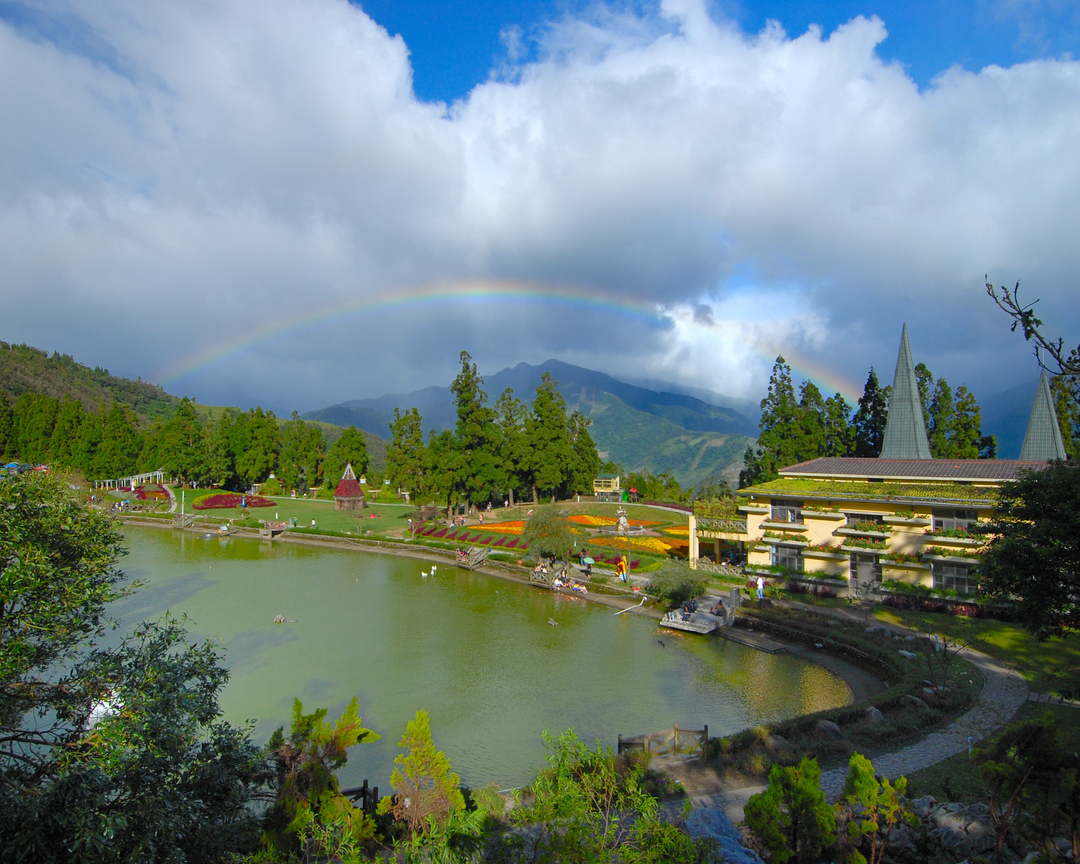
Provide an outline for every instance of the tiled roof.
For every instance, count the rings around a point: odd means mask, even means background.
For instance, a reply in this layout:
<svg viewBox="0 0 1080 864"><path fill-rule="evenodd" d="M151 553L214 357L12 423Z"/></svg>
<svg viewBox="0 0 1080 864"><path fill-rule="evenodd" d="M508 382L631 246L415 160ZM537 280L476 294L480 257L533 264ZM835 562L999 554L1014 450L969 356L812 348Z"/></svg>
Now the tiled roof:
<svg viewBox="0 0 1080 864"><path fill-rule="evenodd" d="M823 457L780 469L781 476L805 477L868 478L923 480L935 480L999 482L1016 479L1022 469L1041 469L1047 464L1039 461L1004 460L895 459L842 457Z"/></svg>

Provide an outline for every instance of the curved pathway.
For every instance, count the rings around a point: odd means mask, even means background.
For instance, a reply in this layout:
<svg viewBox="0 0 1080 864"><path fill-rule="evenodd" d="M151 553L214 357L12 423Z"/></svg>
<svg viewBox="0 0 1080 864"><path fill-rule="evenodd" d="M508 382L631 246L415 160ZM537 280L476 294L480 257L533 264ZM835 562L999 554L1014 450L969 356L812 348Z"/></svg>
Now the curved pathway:
<svg viewBox="0 0 1080 864"><path fill-rule="evenodd" d="M872 761L877 773L890 779L909 775L965 751L972 745L982 741L1011 720L1029 698L1028 685L1019 674L986 655L969 648L962 648L958 655L975 665L983 675L985 682L977 705L943 729L931 733L919 741L893 752L876 756ZM695 796L693 800L695 807L722 809L735 825L742 821L744 805L749 797L765 788L760 785ZM829 802L835 801L841 793L848 769L844 766L822 771L821 784ZM860 617L843 610L828 610L814 608L818 612L861 621ZM881 624L896 632L904 632L908 629Z"/></svg>

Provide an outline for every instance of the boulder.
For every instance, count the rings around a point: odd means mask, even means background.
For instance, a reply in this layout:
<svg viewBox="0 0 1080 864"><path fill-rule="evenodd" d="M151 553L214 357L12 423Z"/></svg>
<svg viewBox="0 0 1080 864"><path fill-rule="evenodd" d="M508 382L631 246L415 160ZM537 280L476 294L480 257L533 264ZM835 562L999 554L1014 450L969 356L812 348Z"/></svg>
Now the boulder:
<svg viewBox="0 0 1080 864"><path fill-rule="evenodd" d="M842 737L842 732L840 728L835 722L823 719L819 721L816 727L818 731L829 735L838 738Z"/></svg>
<svg viewBox="0 0 1080 864"><path fill-rule="evenodd" d="M917 655L912 652L905 650L900 650L897 652L907 660L915 660Z"/></svg>
<svg viewBox="0 0 1080 864"><path fill-rule="evenodd" d="M909 694L904 694L900 696L898 701L905 707L927 710L929 707L927 703L922 699L916 696Z"/></svg>
<svg viewBox="0 0 1080 864"><path fill-rule="evenodd" d="M927 820L934 809L938 804L937 800L932 796L924 796L910 801L910 805L913 811L918 818L923 821Z"/></svg>
<svg viewBox="0 0 1080 864"><path fill-rule="evenodd" d="M868 722L874 725L880 724L884 721L884 717L882 713L878 708L872 706L867 708L865 713Z"/></svg>
<svg viewBox="0 0 1080 864"><path fill-rule="evenodd" d="M954 856L956 860L983 855L995 849L995 834L989 807L979 803L965 806L957 804L938 804L932 811L928 820L931 829L928 835L929 840Z"/></svg>
<svg viewBox="0 0 1080 864"><path fill-rule="evenodd" d="M782 736L774 734L770 734L764 744L765 749L771 754L775 755L788 746L789 742Z"/></svg>
<svg viewBox="0 0 1080 864"><path fill-rule="evenodd" d="M882 625L873 625L866 628L866 633L871 634L880 633L888 636L890 632L888 628Z"/></svg>

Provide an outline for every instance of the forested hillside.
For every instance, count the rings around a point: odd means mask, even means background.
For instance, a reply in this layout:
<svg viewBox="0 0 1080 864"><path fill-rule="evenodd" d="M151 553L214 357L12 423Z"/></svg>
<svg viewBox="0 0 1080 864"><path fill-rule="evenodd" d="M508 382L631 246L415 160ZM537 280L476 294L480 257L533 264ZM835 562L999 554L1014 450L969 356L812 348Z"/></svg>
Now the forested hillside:
<svg viewBox="0 0 1080 864"><path fill-rule="evenodd" d="M165 418L174 411L180 400L164 391L161 387L144 382L113 376L106 369L88 367L78 363L70 355L52 354L24 344L17 345L0 342L0 389L15 397L29 391L57 399L76 399L88 410L95 410L115 402L127 407L141 418Z"/></svg>

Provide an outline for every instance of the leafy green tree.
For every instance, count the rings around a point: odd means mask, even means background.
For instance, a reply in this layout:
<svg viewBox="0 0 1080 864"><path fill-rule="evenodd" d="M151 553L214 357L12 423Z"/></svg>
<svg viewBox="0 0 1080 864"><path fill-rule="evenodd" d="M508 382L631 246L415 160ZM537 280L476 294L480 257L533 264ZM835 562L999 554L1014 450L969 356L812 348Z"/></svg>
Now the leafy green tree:
<svg viewBox="0 0 1080 864"><path fill-rule="evenodd" d="M399 744L404 752L395 757L395 767L391 775L391 783L397 794L380 802L380 811L392 813L395 819L406 824L413 834L429 832L437 825L445 822L452 812L465 810L465 802L460 788L460 777L453 772L446 756L436 748L431 735L429 714L421 708L409 724Z"/></svg>
<svg viewBox="0 0 1080 864"><path fill-rule="evenodd" d="M887 398L879 383L875 370L872 366L862 396L858 401L858 409L853 419L855 430L855 456L862 457L875 458L879 456L883 444L885 427L887 422Z"/></svg>
<svg viewBox="0 0 1080 864"><path fill-rule="evenodd" d="M669 561L652 574L649 590L650 594L667 601L671 608L675 608L704 593L709 581L700 571L694 570L682 562Z"/></svg>
<svg viewBox="0 0 1080 864"><path fill-rule="evenodd" d="M208 475L212 482L222 487L234 490L238 488L239 477L236 471L236 457L234 447L234 427L237 422L237 412L227 408L220 416L209 437Z"/></svg>
<svg viewBox="0 0 1080 864"><path fill-rule="evenodd" d="M592 424L592 420L576 409L569 417L569 434L574 453L574 458L568 484L567 495L592 492L593 482L599 471L600 462L595 443L588 430Z"/></svg>
<svg viewBox="0 0 1080 864"><path fill-rule="evenodd" d="M526 423L528 410L522 401L514 397L512 388L507 388L500 396L495 405L496 419L500 429L498 459L503 471L503 479L507 493L507 499L512 506L515 500L515 492L528 486L528 474L529 456Z"/></svg>
<svg viewBox="0 0 1080 864"><path fill-rule="evenodd" d="M355 843L370 841L375 835L374 821L342 794L336 772L346 765L349 749L357 744L376 741L382 736L363 727L358 712L358 702L354 696L336 723L325 720L328 711L324 707L305 715L300 699L294 699L290 732L286 739L281 727L272 735L267 747L275 759L277 786L274 802L265 816L263 842L269 849L286 853L299 852L301 837L312 819L331 827L330 835L339 843L344 837ZM318 860L322 849L307 851ZM326 845L328 838L323 834L322 844Z"/></svg>
<svg viewBox="0 0 1080 864"><path fill-rule="evenodd" d="M938 378L931 398L929 410L930 416L930 424L927 430L929 444L932 457L941 459L958 458L954 453L953 430L956 411L952 390L944 378Z"/></svg>
<svg viewBox="0 0 1080 864"><path fill-rule="evenodd" d="M301 420L297 412L293 411L290 421L286 424L281 434L281 442L276 475L285 489L295 489L304 491L318 484L318 468L323 455L323 437L322 430ZM362 474L364 467L353 467Z"/></svg>
<svg viewBox="0 0 1080 864"><path fill-rule="evenodd" d="M76 447L80 426L86 413L78 400L68 398L63 401L58 413L49 446L49 459L52 465L60 467L74 467L76 459Z"/></svg>
<svg viewBox="0 0 1080 864"><path fill-rule="evenodd" d="M821 456L844 457L853 455L855 451L855 428L851 423L852 409L843 396L838 392L824 401L824 419L825 441Z"/></svg>
<svg viewBox="0 0 1080 864"><path fill-rule="evenodd" d="M161 860L212 862L253 847L259 826L248 805L266 778L258 749L251 744L248 731L221 722L218 695L227 678L215 645L188 645L183 627L174 619L140 626L115 649L94 649L109 622L107 604L133 590L115 564L121 551L119 531L106 515L86 507L60 476L29 474L0 483L0 720L0 831L3 860L114 862Z"/></svg>
<svg viewBox="0 0 1080 864"><path fill-rule="evenodd" d="M13 456L13 416L6 392L0 389L0 456L6 460Z"/></svg>
<svg viewBox="0 0 1080 864"><path fill-rule="evenodd" d="M841 846L844 852L843 859L847 864L880 864L885 854L889 835L899 824L916 825L919 821L907 803L907 779L901 776L894 785L886 778L878 781L870 760L855 752L849 760L849 770L841 796L841 804L837 807L848 818Z"/></svg>
<svg viewBox="0 0 1080 864"><path fill-rule="evenodd" d="M101 410L88 412L84 417L79 427L78 436L75 443L73 460L74 466L86 476L93 477L96 467L96 457L104 433L105 421L105 413Z"/></svg>
<svg viewBox="0 0 1080 864"><path fill-rule="evenodd" d="M549 372L545 372L537 389L530 416L526 422L528 445L531 455L529 470L534 502L538 501L538 493L542 492L553 497L564 491L569 479L574 458L574 449L570 437L565 401L557 387L557 382Z"/></svg>
<svg viewBox="0 0 1080 864"><path fill-rule="evenodd" d="M587 542L588 532L558 513L557 507L553 505L544 505L536 508L525 524L522 535L531 552L539 556L559 557L564 563L568 563L577 542Z"/></svg>
<svg viewBox="0 0 1080 864"><path fill-rule="evenodd" d="M748 447L744 459L744 467L740 473L739 484L741 488L774 479L778 476L778 469L798 461L795 457L798 442L802 435L799 429L800 412L791 377L791 369L782 356L777 356L770 378L767 395L761 402L760 432L756 448ZM817 388L810 385L818 395Z"/></svg>
<svg viewBox="0 0 1080 864"><path fill-rule="evenodd" d="M457 476L456 488L468 504L489 499L491 495L498 493L502 474L498 457L499 443L498 439L499 427L495 420L495 411L486 405L488 395L482 390L483 380L467 351L460 353L461 370L451 385L457 416L454 438L456 448L461 453L463 469Z"/></svg>
<svg viewBox="0 0 1080 864"><path fill-rule="evenodd" d="M208 442L203 425L191 402L185 397L181 401L173 415L162 428L158 451L158 455L166 472L177 478L184 485L208 476L209 460Z"/></svg>
<svg viewBox="0 0 1080 864"><path fill-rule="evenodd" d="M130 410L125 408L118 403L113 403L106 416L101 439L96 455L92 477L116 478L133 473L137 465L142 443L135 416Z"/></svg>
<svg viewBox="0 0 1080 864"><path fill-rule="evenodd" d="M626 490L635 489L640 499L660 501L681 502L689 500L689 493L683 489L676 478L668 472L653 474L647 470L626 473L624 486Z"/></svg>
<svg viewBox="0 0 1080 864"><path fill-rule="evenodd" d="M1080 459L1080 402L1074 389L1070 387L1069 380L1062 376L1056 376L1050 379L1051 392L1054 399L1056 412L1067 457L1071 462Z"/></svg>
<svg viewBox="0 0 1080 864"><path fill-rule="evenodd" d="M247 437L246 446L243 450L236 453L236 470L242 482L248 486L264 481L278 464L278 456L281 445L281 436L276 418L271 410L264 412L259 406L248 412L246 428Z"/></svg>
<svg viewBox="0 0 1080 864"><path fill-rule="evenodd" d="M836 839L836 819L820 786L820 770L815 760L804 757L797 766L783 767L775 764L770 771L768 788L762 792L750 797L745 807L745 820L755 836L770 853L770 859L778 864L819 864L825 851L832 847Z"/></svg>
<svg viewBox="0 0 1080 864"><path fill-rule="evenodd" d="M1055 772L1060 761L1061 749L1056 737L1056 727L1051 716L1042 719L1022 722L1007 729L988 744L979 747L973 754L973 759L977 762L995 830L995 861L1005 861L1005 846L1009 836L1023 813L1029 796L1040 780Z"/></svg>
<svg viewBox="0 0 1080 864"><path fill-rule="evenodd" d="M328 483L335 484L341 479L348 464L352 465L355 474L359 477L367 473L369 466L369 458L365 439L362 433L353 426L348 426L341 435L327 450L323 461L324 475Z"/></svg>
<svg viewBox="0 0 1080 864"><path fill-rule="evenodd" d="M387 447L387 459L386 476L396 489L403 489L415 495L424 489L424 467L425 451L422 428L422 419L417 408L413 407L402 414L394 408L394 420L390 425L391 439Z"/></svg>
<svg viewBox="0 0 1080 864"><path fill-rule="evenodd" d="M1080 628L1080 464L1055 462L1041 470L1022 473L1019 479L1002 484L993 520L982 528L991 538L980 566L980 589L993 599L1015 604L1022 625L1040 639L1066 635Z"/></svg>

